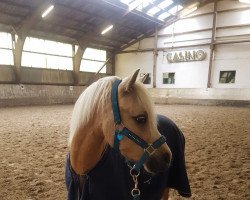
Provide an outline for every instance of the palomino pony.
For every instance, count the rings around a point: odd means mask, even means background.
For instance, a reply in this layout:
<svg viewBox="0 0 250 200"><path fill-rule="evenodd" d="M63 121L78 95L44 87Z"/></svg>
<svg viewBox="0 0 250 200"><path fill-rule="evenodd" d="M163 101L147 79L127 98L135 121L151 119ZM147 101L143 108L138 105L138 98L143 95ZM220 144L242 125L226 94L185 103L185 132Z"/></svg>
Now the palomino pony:
<svg viewBox="0 0 250 200"><path fill-rule="evenodd" d="M71 120L69 138L68 143L70 152L69 153L70 166L76 175L81 176L87 174L93 169L102 158L107 146L111 147L124 157L130 170L130 174L135 184L134 188L130 188L133 199L139 199L140 193L140 188L138 188L138 177L142 168L148 172L154 174L167 168L170 163L171 157L171 152L166 142L165 138L161 135L157 129L156 120L156 116L151 99L146 89L141 82L136 81L139 71L138 69L133 75L122 80L117 77L107 77L100 79L88 87L80 96L75 104ZM79 180L80 196L82 190L81 188L85 181Z"/></svg>

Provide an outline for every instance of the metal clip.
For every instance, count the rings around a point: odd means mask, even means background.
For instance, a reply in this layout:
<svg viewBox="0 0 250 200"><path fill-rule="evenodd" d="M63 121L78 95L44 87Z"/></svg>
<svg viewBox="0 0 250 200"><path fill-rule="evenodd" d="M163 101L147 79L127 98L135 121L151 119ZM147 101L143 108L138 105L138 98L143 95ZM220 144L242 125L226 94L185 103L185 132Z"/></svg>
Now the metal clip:
<svg viewBox="0 0 250 200"><path fill-rule="evenodd" d="M137 178L139 176L140 172L141 171L137 171L134 167L130 167L130 174L132 177L136 177Z"/></svg>
<svg viewBox="0 0 250 200"><path fill-rule="evenodd" d="M140 190L138 188L134 188L133 190L132 188L131 194L133 197L137 197L140 196Z"/></svg>
<svg viewBox="0 0 250 200"><path fill-rule="evenodd" d="M148 153L150 155L152 155L155 151L156 149L151 145L149 145L144 151Z"/></svg>
<svg viewBox="0 0 250 200"><path fill-rule="evenodd" d="M131 190L131 194L135 200L136 199L140 196L140 191L138 187L138 176L140 175L140 171L133 170L135 169L131 167L130 171L130 175L132 176L134 183L135 184L133 189Z"/></svg>

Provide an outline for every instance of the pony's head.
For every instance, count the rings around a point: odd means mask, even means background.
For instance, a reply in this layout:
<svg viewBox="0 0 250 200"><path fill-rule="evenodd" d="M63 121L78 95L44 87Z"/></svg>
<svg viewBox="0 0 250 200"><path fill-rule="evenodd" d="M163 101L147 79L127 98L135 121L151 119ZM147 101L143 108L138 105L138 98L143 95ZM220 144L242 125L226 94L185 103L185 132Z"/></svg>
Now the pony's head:
<svg viewBox="0 0 250 200"><path fill-rule="evenodd" d="M114 140L115 125L111 102L111 89L114 82L119 77L107 77L99 80L86 89L84 93L79 98L74 109L71 122L71 132L69 140L69 145L77 128L78 127L88 123L88 127L92 125L91 129L96 129L96 132L101 133L103 140L111 146L113 146ZM139 70L138 70L132 75L122 80L118 87L118 97L119 107L122 123L123 125L145 141L150 144L157 140L161 136L157 128L155 110L149 94L147 90L142 83L136 80ZM169 164L171 159L171 151L165 142L163 145L152 154L144 165L145 169L149 172L154 173L165 170ZM144 152L144 150L131 140L125 137L120 141L120 153L129 160L134 162L138 161Z"/></svg>

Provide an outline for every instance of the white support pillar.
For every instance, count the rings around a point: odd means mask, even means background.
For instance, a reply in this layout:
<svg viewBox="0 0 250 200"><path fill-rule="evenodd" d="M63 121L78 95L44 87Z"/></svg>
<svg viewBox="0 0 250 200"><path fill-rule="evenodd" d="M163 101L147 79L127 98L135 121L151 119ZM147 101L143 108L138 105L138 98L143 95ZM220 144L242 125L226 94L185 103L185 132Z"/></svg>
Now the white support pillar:
<svg viewBox="0 0 250 200"><path fill-rule="evenodd" d="M213 17L213 22L212 33L210 47L210 53L209 64L208 75L207 84L207 88L211 88L212 87L211 82L211 77L213 64L214 52L215 43L216 31L217 14L217 9L218 3L217 5L217 0L214 0L214 4Z"/></svg>
<svg viewBox="0 0 250 200"><path fill-rule="evenodd" d="M14 41L14 47L13 52L14 62L16 81L17 83L21 83L21 69L22 53L25 40L28 34L30 29L37 21L41 19L41 15L44 10L51 4L49 1L45 1L47 2L42 2L38 8L30 15L25 18L21 23L14 27L13 28L15 32L17 35L17 39L14 38L13 43Z"/></svg>
<svg viewBox="0 0 250 200"><path fill-rule="evenodd" d="M153 73L152 77L153 81L153 88L156 88L156 73L157 69L156 71L157 65L157 60L158 52L157 48L158 38L158 29L156 25L155 30L154 43L153 57L154 56L153 60L154 58L153 63Z"/></svg>
<svg viewBox="0 0 250 200"><path fill-rule="evenodd" d="M76 53L73 56L73 73L74 85L78 85L79 83L79 75L81 63L82 58L85 51L87 47L87 45L85 44L81 44L83 45L79 45L79 46Z"/></svg>

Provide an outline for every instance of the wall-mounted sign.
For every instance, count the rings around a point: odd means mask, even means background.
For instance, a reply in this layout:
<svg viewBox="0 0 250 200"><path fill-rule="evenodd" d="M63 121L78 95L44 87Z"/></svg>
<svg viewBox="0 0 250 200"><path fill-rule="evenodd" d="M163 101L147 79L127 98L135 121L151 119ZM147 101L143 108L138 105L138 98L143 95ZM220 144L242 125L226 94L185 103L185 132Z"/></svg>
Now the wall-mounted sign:
<svg viewBox="0 0 250 200"><path fill-rule="evenodd" d="M188 50L184 51L168 52L164 53L164 58L162 59L168 59L166 60L170 63L184 62L201 61L205 59L206 57L206 52L203 50Z"/></svg>

